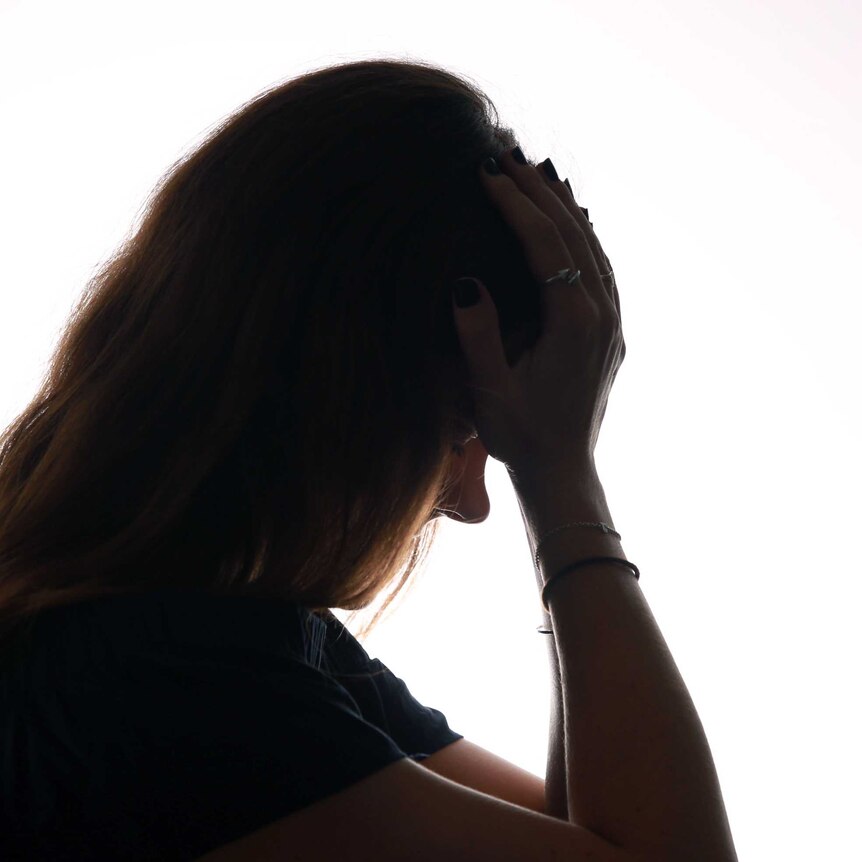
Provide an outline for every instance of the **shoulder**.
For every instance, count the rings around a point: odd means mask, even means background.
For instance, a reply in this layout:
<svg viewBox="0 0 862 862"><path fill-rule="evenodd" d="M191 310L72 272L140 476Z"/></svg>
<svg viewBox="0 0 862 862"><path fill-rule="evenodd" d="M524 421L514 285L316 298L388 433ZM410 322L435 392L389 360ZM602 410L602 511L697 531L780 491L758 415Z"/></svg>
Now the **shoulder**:
<svg viewBox="0 0 862 862"><path fill-rule="evenodd" d="M160 643L142 637L115 654L112 661L96 661L87 672L84 652L75 661L58 655L49 690L37 683L38 672L20 678L20 698L5 718L17 724L3 729L17 737L14 759L3 768L25 777L16 795L24 811L51 816L36 799L45 799L47 789L57 812L75 802L85 786L92 811L133 811L136 825L152 838L166 858L182 848L190 855L227 842L340 791L407 755L388 735L365 720L350 693L330 676L300 659L242 644ZM38 823L29 824L37 835Z"/></svg>

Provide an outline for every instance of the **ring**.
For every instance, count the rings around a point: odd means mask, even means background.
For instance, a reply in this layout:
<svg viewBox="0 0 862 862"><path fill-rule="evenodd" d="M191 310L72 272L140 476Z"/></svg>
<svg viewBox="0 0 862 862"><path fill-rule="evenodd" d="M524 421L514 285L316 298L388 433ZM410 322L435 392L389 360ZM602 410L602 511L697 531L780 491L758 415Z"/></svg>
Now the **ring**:
<svg viewBox="0 0 862 862"><path fill-rule="evenodd" d="M573 274L569 275L571 272L571 268L566 268L559 271L553 276L545 280L543 284L549 284L557 280L563 280L572 285L581 275L581 270L576 270ZM614 277L614 273L612 269L609 273L600 275L601 279Z"/></svg>
<svg viewBox="0 0 862 862"><path fill-rule="evenodd" d="M581 270L576 270L573 274L569 275L572 272L570 268L566 268L559 271L553 276L547 279L542 283L549 284L557 280L563 280L572 285L581 275Z"/></svg>

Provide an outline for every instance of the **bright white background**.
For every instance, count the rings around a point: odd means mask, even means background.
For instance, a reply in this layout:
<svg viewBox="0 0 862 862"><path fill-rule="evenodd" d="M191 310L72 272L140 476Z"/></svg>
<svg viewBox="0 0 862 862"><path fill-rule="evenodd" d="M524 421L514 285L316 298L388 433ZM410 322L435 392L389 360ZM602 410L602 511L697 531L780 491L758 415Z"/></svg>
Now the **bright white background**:
<svg viewBox="0 0 862 862"><path fill-rule="evenodd" d="M741 859L859 858L860 690L860 564L855 541L860 513L859 297L862 220L860 74L862 7L846 2L634 2L454 3L197 3L0 3L0 291L0 422L10 421L34 391L70 306L99 261L121 240L158 176L213 123L268 85L327 63L389 55L431 61L473 77L489 94L533 161L550 155L592 219L618 274L628 355L610 400L597 456L614 521L706 728ZM487 478L493 513L481 526L447 522L422 581L365 645L402 678L421 701L442 710L458 733L539 775L544 775L549 701L548 667L530 556L514 494L499 463L489 461Z"/></svg>

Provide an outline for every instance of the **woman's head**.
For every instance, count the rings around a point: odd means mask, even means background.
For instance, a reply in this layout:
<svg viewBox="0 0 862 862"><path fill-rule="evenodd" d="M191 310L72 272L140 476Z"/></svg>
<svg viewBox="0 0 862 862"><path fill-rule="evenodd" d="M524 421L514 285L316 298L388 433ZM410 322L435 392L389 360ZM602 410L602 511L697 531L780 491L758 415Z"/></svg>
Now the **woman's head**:
<svg viewBox="0 0 862 862"><path fill-rule="evenodd" d="M379 59L322 68L265 91L218 125L202 144L171 167L156 187L129 237L92 279L65 327L40 390L0 441L0 626L10 626L45 607L99 594L172 586L279 596L315 608L365 608L389 583L401 578L364 637L427 554L441 506L452 490L451 447L472 421L472 399L452 317L449 282L464 273L481 278L495 298L510 361L538 337L539 293L523 289L532 279L519 244L481 188L476 166L517 143L485 95L464 78L428 64Z"/></svg>

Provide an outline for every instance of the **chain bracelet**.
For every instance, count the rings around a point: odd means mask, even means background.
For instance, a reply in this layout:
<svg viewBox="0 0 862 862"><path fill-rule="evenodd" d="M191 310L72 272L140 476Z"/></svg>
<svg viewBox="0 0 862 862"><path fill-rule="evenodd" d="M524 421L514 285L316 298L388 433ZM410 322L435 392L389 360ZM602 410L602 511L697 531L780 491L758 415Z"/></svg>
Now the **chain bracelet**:
<svg viewBox="0 0 862 862"><path fill-rule="evenodd" d="M535 562L536 569L539 570L539 550L542 542L550 536L564 529L574 526L591 527L600 529L604 534L612 534L621 540L621 535L610 527L602 522L597 523L589 522L570 522L570 523L558 526L541 537L538 542L536 547ZM553 630L540 625L536 628L538 633L549 635L553 634Z"/></svg>
<svg viewBox="0 0 862 862"><path fill-rule="evenodd" d="M541 537L537 543L535 557L535 568L539 569L539 554L540 548L543 542L552 535L562 530L572 526L591 527L600 529L604 534L613 534L616 538L621 539L621 535L609 526L603 523L579 522L571 522L555 528Z"/></svg>

